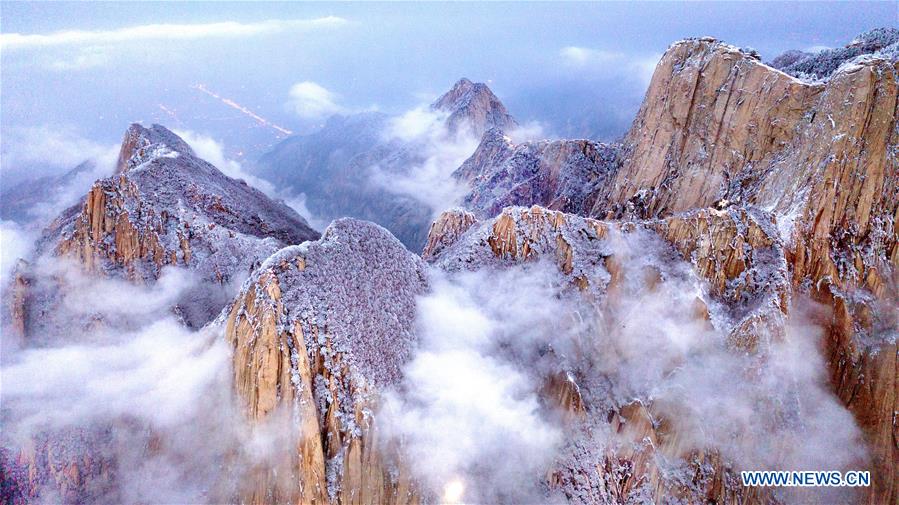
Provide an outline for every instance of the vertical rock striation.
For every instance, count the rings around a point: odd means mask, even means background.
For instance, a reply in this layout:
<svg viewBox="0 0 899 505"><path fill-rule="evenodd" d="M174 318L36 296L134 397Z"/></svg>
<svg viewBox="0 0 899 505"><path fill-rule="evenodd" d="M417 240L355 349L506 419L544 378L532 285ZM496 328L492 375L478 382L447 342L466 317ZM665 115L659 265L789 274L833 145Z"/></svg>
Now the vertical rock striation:
<svg viewBox="0 0 899 505"><path fill-rule="evenodd" d="M415 503L418 498L399 461L393 460L379 443L373 413L381 390L398 382L403 364L409 359L416 340L413 330L416 296L424 292L427 284L423 262L384 229L371 223L346 219L333 222L319 241L282 249L253 273L234 303L227 318L226 337L234 348L234 385L250 419L262 426L266 420L286 415L288 429L292 430L292 448L246 475L247 488L240 501L250 503L290 502L295 503Z"/></svg>

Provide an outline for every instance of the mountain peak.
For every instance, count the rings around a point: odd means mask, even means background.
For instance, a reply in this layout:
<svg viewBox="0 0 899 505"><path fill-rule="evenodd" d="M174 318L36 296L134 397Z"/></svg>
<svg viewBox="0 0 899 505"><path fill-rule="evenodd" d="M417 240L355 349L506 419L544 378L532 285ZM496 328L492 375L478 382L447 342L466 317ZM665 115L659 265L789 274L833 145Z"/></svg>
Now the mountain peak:
<svg viewBox="0 0 899 505"><path fill-rule="evenodd" d="M163 126L155 124L148 128L138 123L132 123L126 131L122 142L118 160L116 173L123 173L136 167L160 157L168 157L172 158L182 155L194 156L194 152L184 140Z"/></svg>
<svg viewBox="0 0 899 505"><path fill-rule="evenodd" d="M492 128L498 128L502 130L510 130L518 126L517 122L512 117L499 99L486 84L473 82L463 77L454 84L452 88L431 105L432 110L448 112L447 124L452 131L456 131L460 124L466 124L478 138L486 131Z"/></svg>

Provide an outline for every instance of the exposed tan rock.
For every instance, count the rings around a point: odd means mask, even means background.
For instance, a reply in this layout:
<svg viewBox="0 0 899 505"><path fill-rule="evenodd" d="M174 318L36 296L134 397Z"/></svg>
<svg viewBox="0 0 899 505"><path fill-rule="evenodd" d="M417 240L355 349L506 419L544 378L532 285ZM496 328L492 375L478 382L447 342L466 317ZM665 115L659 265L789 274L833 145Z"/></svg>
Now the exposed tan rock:
<svg viewBox="0 0 899 505"><path fill-rule="evenodd" d="M605 194L597 199L593 214L614 216L629 214L641 217L655 216L710 206L723 197L729 183L746 165L757 164L792 141L795 129L823 89L819 86L811 86L765 65L736 48L708 39L694 39L677 42L668 49L657 66L648 90L634 123L624 142L625 152L621 169Z"/></svg>
<svg viewBox="0 0 899 505"><path fill-rule="evenodd" d="M747 202L773 211L784 240L794 288L831 307L832 315L823 322L829 326L828 350L834 387L868 435L874 455L876 474L869 499L873 502L894 502L899 494L899 422L895 417L897 392L895 330L872 322L896 317L885 313L892 312L899 259L896 224L899 213L899 177L897 115L899 63L874 56L861 57L841 67L823 84L808 84L767 66L735 48L706 39L677 42L663 56L632 129L626 138L622 166L613 183L597 198L593 213L600 216L662 216L692 208Z"/></svg>
<svg viewBox="0 0 899 505"><path fill-rule="evenodd" d="M439 254L442 249L448 245L452 244L460 236L472 225L476 222L475 216L469 212L459 209L451 211L443 212L431 225L428 235L428 240L422 254L422 258L426 260Z"/></svg>
<svg viewBox="0 0 899 505"><path fill-rule="evenodd" d="M473 82L466 78L462 78L446 93L437 99L431 106L432 110L441 111L449 114L446 120L446 126L453 132L463 128L467 129L476 136L480 136L489 129L496 128L507 131L517 127L517 123L507 111L504 105L493 93L486 84Z"/></svg>
<svg viewBox="0 0 899 505"><path fill-rule="evenodd" d="M243 481L251 484L239 501L251 503L287 502L292 503L417 503L418 496L401 464L392 455L378 439L373 416L379 391L399 378L399 368L411 351L414 297L423 291L425 283L421 260L410 253L390 233L374 224L341 219L330 226L320 242L288 248L271 257L253 276L233 305L227 320L226 337L234 348L234 385L249 417L261 426L279 413L288 415L294 450L283 451L278 458L250 471ZM372 278L357 275L366 271Z"/></svg>
<svg viewBox="0 0 899 505"><path fill-rule="evenodd" d="M45 230L35 256L72 260L88 275L130 280L138 284L153 285L166 267L181 267L195 273L197 282L194 295L179 305L178 312L188 325L198 327L211 320L227 302L221 293L231 280L245 275L280 247L318 237L294 211L238 180L228 178L212 165L198 158L180 138L159 125L148 128L133 124L124 136L117 175L97 181L79 204L65 211ZM25 326L37 333L57 333L59 327L72 324L54 315L59 294L67 290L60 276L34 273L29 287L35 307L25 307Z"/></svg>
<svg viewBox="0 0 899 505"><path fill-rule="evenodd" d="M26 334L26 322L27 298L29 285L31 281L29 277L28 270L29 265L25 260L19 259L13 273L13 280L6 294L9 298L9 308L10 320L8 328L13 338L20 345L22 344Z"/></svg>
<svg viewBox="0 0 899 505"><path fill-rule="evenodd" d="M95 325L128 327L130 320L108 321L102 317L105 307L80 306L74 311L66 306L79 295L60 270L77 270L77 277L116 278L149 285L157 281L166 266L184 267L196 276L172 309L187 326L200 327L216 316L229 301L224 285L244 275L281 247L319 236L292 210L239 181L225 176L217 168L202 160L177 136L159 125L148 128L132 124L123 140L117 175L97 181L81 202L62 213L44 232L37 249L37 261L29 268L20 268L11 287L12 330L23 336L23 347L75 342L84 335L91 335ZM107 485L106 474L86 469L84 461L105 461L107 466L116 464L100 456L111 451L111 441L95 435L94 426L88 426L77 451L66 449L72 436L59 430L47 434L39 451L22 449L18 457L28 475L45 476L38 480L29 478L26 488L42 493L80 496L79 501L93 501L104 493L96 490ZM43 451L55 457L42 457Z"/></svg>

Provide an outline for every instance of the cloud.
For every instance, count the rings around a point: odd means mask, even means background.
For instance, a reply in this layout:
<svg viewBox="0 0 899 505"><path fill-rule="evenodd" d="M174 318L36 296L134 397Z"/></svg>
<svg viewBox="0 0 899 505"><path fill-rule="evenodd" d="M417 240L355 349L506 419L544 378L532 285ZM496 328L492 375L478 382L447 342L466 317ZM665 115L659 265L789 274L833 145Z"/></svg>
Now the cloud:
<svg viewBox="0 0 899 505"><path fill-rule="evenodd" d="M209 38L246 37L295 30L307 30L332 28L344 25L347 21L343 18L331 16L312 19L270 20L253 23L244 23L231 21L201 24L157 24L141 25L111 30L75 30L63 31L47 34L30 34L12 33L0 34L0 46L3 50L24 49L87 44L112 44L158 40L195 40Z"/></svg>
<svg viewBox="0 0 899 505"><path fill-rule="evenodd" d="M84 137L71 128L43 126L36 127L15 127L5 128L0 143L2 151L2 159L0 163L5 185L17 180L30 179L50 175L58 175L61 170L70 170L84 161L95 160L107 164L117 158L119 146L101 144Z"/></svg>
<svg viewBox="0 0 899 505"><path fill-rule="evenodd" d="M422 106L391 119L383 133L384 142L401 142L407 146L402 155L370 168L372 184L394 194L406 196L426 205L435 216L444 210L458 205L466 191L466 187L453 178L452 173L476 150L479 140L469 128L463 127L454 132L449 129L446 123L447 113Z"/></svg>
<svg viewBox="0 0 899 505"><path fill-rule="evenodd" d="M607 63L612 62L618 62L622 61L626 58L624 53L573 46L569 46L560 50L560 54L566 63L577 65L585 65L589 63L603 62Z"/></svg>
<svg viewBox="0 0 899 505"><path fill-rule="evenodd" d="M16 480L23 468L15 456L20 448L43 444L57 459L54 465L79 464L87 458L93 465L117 468L113 475L81 474L87 481L82 498L74 501L126 503L193 503L228 500L209 495L230 485L223 460L244 457L250 449L247 426L232 400L230 382L230 350L218 325L191 332L173 315L172 306L195 294L196 280L190 272L171 268L154 286L138 286L122 280L96 278L83 273L74 263L46 257L34 275L64 275L67 284L59 304L53 305L53 312L64 312L64 325L28 337L28 343L45 343L15 350L4 331L4 354L2 360L3 408L0 412L3 428L0 458L5 469L11 468L13 486L29 486L24 480ZM43 502L66 502L40 480L34 482ZM38 455L34 469L39 472L48 471Z"/></svg>
<svg viewBox="0 0 899 505"><path fill-rule="evenodd" d="M543 411L539 397L540 376L535 367L525 366L531 356L517 354L519 350L530 351L534 340L549 334L548 321L565 311L565 305L556 301L540 270L514 270L505 272L477 272L448 277L432 271L432 291L419 299L417 306L417 325L421 341L418 353L404 370L404 382L398 389L388 392L382 409L376 417L390 440L398 440L416 480L424 486L424 490L451 503L523 503L543 501L538 486L562 441L562 432ZM536 300L547 302L536 306L529 303ZM482 289L488 282L491 289Z"/></svg>
<svg viewBox="0 0 899 505"><path fill-rule="evenodd" d="M411 198L427 206L435 217L445 210L459 205L470 188L453 177L453 173L474 153L481 140L467 122L452 132L447 124L448 112L439 110L434 110L427 106L419 106L391 119L386 126L382 136L385 143L400 142L406 145L402 155L371 167L371 182L386 191ZM546 133L542 124L534 120L506 133L515 143L546 138Z"/></svg>
<svg viewBox="0 0 899 505"><path fill-rule="evenodd" d="M597 72L613 75L623 74L636 77L643 84L649 84L657 63L661 57L661 54L643 55L633 55L618 51L613 51L575 46L569 46L561 49L559 53L563 63L570 67L580 69L592 69Z"/></svg>
<svg viewBox="0 0 899 505"><path fill-rule="evenodd" d="M10 283L10 275L16 263L19 258L27 258L33 249L37 235L35 231L12 221L4 220L0 220L0 292L5 293L5 287Z"/></svg>
<svg viewBox="0 0 899 505"><path fill-rule="evenodd" d="M608 430L608 414L636 401L643 404L674 441L672 459L707 450L718 451L733 470L849 469L863 463L865 450L858 427L831 390L820 350L821 328L808 322L798 301L793 301L792 316L775 336L757 330L761 349L754 353L737 347L729 337L740 321L715 301L691 265L671 256L670 246L653 233L636 231L625 234L612 231L606 245L617 266L614 284L603 297L589 302L552 264L538 261L502 269L486 266L475 272L431 273L431 291L417 301L416 324L421 345L404 370L403 382L387 392L376 420L387 441L403 450L414 476L427 491L449 502L551 502L540 487L549 472L560 472L560 480L603 479L593 473L621 448L627 453L638 441ZM586 411L586 419L568 424L556 409L560 405L552 384L561 375L573 384ZM591 282L609 282L610 274L599 266ZM711 321L696 309L699 302L709 308ZM817 501L848 501L822 493ZM777 322L779 310L765 317Z"/></svg>
<svg viewBox="0 0 899 505"><path fill-rule="evenodd" d="M43 127L10 127L0 138L2 149L0 167L3 183L0 187L0 196L3 200L4 216L18 221L31 227L41 228L66 208L75 203L84 195L96 180L113 174L120 146L114 144L104 145L82 137L71 129Z"/></svg>
<svg viewBox="0 0 899 505"><path fill-rule="evenodd" d="M86 70L103 66L109 63L111 59L109 48L97 46L90 46L79 49L72 58L56 59L48 63L47 67L53 70L62 72Z"/></svg>
<svg viewBox="0 0 899 505"><path fill-rule="evenodd" d="M293 85L289 92L288 107L300 117L306 119L322 119L337 113L341 113L347 110L336 103L338 98L336 94L316 83L311 81L304 81Z"/></svg>

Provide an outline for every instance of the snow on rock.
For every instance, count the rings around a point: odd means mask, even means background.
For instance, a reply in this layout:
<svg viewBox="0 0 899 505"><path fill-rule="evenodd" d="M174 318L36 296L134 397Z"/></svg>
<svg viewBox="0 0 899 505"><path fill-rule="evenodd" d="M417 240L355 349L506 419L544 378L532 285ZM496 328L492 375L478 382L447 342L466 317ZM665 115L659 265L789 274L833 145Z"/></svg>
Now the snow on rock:
<svg viewBox="0 0 899 505"><path fill-rule="evenodd" d="M282 411L291 412L299 450L285 453L285 460L260 467L249 479L260 484L240 499L254 503L276 500L308 502L314 500L359 500L363 503L402 503L412 498L409 481L380 454L371 414L379 391L397 381L416 344L414 325L416 297L427 289L425 264L387 231L376 224L350 219L339 219L327 229L320 240L282 249L263 263L247 281L230 310L225 337L234 345L234 383L250 417L260 422ZM293 476L287 481L275 479L278 474Z"/></svg>
<svg viewBox="0 0 899 505"><path fill-rule="evenodd" d="M244 182L227 177L212 165L196 157L191 149L176 135L159 125L148 128L135 124L128 129L123 140L118 173L96 182L80 203L64 211L44 232L38 244L33 272L20 272L31 279L26 298L31 302L21 307L18 325L27 334L39 339L43 333L55 333L73 321L64 321L66 312L55 309L65 288L58 275L41 272L62 261L74 260L86 274L101 278L124 279L140 284L154 284L166 268L177 267L187 269L200 281L189 297L179 302L180 315L188 325L198 327L212 319L226 303L225 293L231 283L241 281L254 267L283 246L317 238L318 234L294 211L282 203L273 201Z"/></svg>
<svg viewBox="0 0 899 505"><path fill-rule="evenodd" d="M504 207L519 205L538 205L570 213L585 214L593 207L594 199L601 187L609 181L617 169L618 146L586 140L529 141L516 145L497 128L485 133L476 151L453 175L468 184L471 189L462 204L481 218L496 216Z"/></svg>
<svg viewBox="0 0 899 505"><path fill-rule="evenodd" d="M847 64L851 65L854 60L870 55L878 56L895 61L897 44L899 44L899 28L878 28L860 35L844 47L823 50L817 53L810 53L792 50L785 53L772 60L772 66L789 74L810 82L824 82L831 78L837 71L845 71Z"/></svg>
<svg viewBox="0 0 899 505"><path fill-rule="evenodd" d="M486 84L473 82L466 78L462 78L447 92L439 98L431 105L431 109L448 113L449 115L446 121L448 127L452 132L462 128L470 128L475 135L480 135L491 129L510 131L517 128L518 124L507 111L505 107L489 88Z"/></svg>

